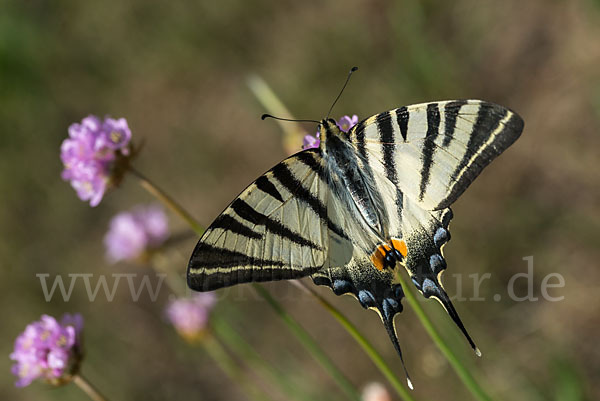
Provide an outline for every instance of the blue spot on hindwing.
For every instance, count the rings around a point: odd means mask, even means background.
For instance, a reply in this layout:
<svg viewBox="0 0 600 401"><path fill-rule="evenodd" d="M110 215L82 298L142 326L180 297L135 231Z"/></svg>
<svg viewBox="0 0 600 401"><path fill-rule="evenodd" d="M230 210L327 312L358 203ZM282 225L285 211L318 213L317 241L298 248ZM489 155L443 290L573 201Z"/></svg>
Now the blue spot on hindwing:
<svg viewBox="0 0 600 401"><path fill-rule="evenodd" d="M332 288L333 290L336 295L340 295L353 292L354 288L351 282L350 281L338 279L334 281Z"/></svg>
<svg viewBox="0 0 600 401"><path fill-rule="evenodd" d="M423 281L422 290L423 293L427 298L432 295L437 295L438 291L437 285L431 279L427 278Z"/></svg>
<svg viewBox="0 0 600 401"><path fill-rule="evenodd" d="M435 274L439 273L438 272L446 267L446 263L444 259L441 255L437 254L434 254L430 256L430 265L431 271Z"/></svg>
<svg viewBox="0 0 600 401"><path fill-rule="evenodd" d="M366 290L363 290L359 291L358 296L359 301L364 308L375 307L376 305L376 301L372 293Z"/></svg>
<svg viewBox="0 0 600 401"><path fill-rule="evenodd" d="M439 227L435 233L433 239L434 237L435 246L440 247L444 244L449 241L450 237L450 233L445 229L443 227Z"/></svg>

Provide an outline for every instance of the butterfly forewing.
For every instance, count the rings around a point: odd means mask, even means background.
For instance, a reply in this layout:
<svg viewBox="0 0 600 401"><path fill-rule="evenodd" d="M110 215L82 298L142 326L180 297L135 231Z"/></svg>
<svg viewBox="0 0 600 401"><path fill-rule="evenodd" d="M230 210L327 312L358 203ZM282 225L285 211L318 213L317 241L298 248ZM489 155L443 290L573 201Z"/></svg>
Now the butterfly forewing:
<svg viewBox="0 0 600 401"><path fill-rule="evenodd" d="M350 139L355 145L358 152L365 154L369 162L382 165L387 177L394 180L404 195L414 200L424 209L433 210L446 208L456 200L487 165L518 138L523 128L523 121L518 115L503 107L479 100L456 100L420 104L404 107L370 117L354 127L350 134Z"/></svg>
<svg viewBox="0 0 600 401"><path fill-rule="evenodd" d="M320 269L328 258L328 223L326 209L328 187L322 173L322 160L318 156L318 150L314 149L288 158L263 175L242 192L209 227L196 246L188 266L188 281L190 288L200 291L206 291L245 282L288 279L306 276Z"/></svg>

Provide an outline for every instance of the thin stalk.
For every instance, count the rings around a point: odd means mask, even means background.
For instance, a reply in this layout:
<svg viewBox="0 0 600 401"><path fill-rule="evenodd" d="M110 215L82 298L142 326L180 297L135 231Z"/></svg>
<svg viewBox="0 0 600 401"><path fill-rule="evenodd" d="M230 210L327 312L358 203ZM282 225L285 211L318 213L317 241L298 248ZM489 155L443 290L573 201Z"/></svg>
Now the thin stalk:
<svg viewBox="0 0 600 401"><path fill-rule="evenodd" d="M229 347L230 353L242 360L250 367L259 367L263 374L268 373L272 378L268 383L274 383L286 391L288 396L298 396L297 398L306 401L312 399L308 397L301 398L297 390L289 386L285 379L276 369L269 366L267 362L262 359L255 350L238 335L234 331L232 327L222 319L211 319L213 330L209 334L220 349L216 351L205 346L207 352L229 377L234 373L234 369L241 370L234 364L232 365L227 362L216 361L216 358L220 358L223 354L227 355L224 350L223 341ZM185 287L185 282L178 276L173 274L168 268L161 267L166 261L161 259L161 263L156 263L152 265L155 270L164 272L168 275L166 282L172 292L178 296L183 296L185 295L181 289ZM236 376L242 374L236 372Z"/></svg>
<svg viewBox="0 0 600 401"><path fill-rule="evenodd" d="M339 310L306 284L295 279L292 283L304 291L310 294L339 322L361 347L380 371L386 378L402 399L408 401L415 401L410 391L405 388L381 355L363 335L358 330L355 325L346 318Z"/></svg>
<svg viewBox="0 0 600 401"><path fill-rule="evenodd" d="M206 352L232 381L241 385L246 390L249 397L257 401L269 400L269 397L263 394L262 391L245 377L244 373L235 362L235 361L225 349L217 333L208 331L202 341L203 348ZM166 280L167 284L173 293L179 297L185 295L181 289L183 284L179 276L174 275L167 269L158 267L161 263L152 265L155 270L166 272L168 277L174 280Z"/></svg>
<svg viewBox="0 0 600 401"><path fill-rule="evenodd" d="M178 298L186 295L185 289L187 286L184 279L179 275L174 273L169 267L171 265L169 261L165 256L160 253L155 253L153 257L152 263L150 265L155 272L161 273L166 275L165 282L173 294L175 294Z"/></svg>
<svg viewBox="0 0 600 401"><path fill-rule="evenodd" d="M243 373L234 359L230 357L230 356L218 339L208 334L203 340L202 345L205 350L217 364L222 371L230 378L232 382L240 385L243 389L245 394L250 398L257 401L267 401L272 399L267 395L250 380L247 380L243 375Z"/></svg>
<svg viewBox="0 0 600 401"><path fill-rule="evenodd" d="M252 283L254 288L260 296L264 298L286 324L288 328L311 354L316 361L328 372L338 385L346 394L349 398L357 401L361 399L359 392L356 388L325 354L323 350L304 328L289 314L283 308L270 294L262 285L256 283Z"/></svg>
<svg viewBox="0 0 600 401"><path fill-rule="evenodd" d="M492 401L490 397L477 382L436 329L419 302L405 281L401 273L397 273L396 276L404 291L406 298L420 321L433 341L444 355L463 383L475 397L478 401Z"/></svg>
<svg viewBox="0 0 600 401"><path fill-rule="evenodd" d="M140 181L140 185L164 204L186 221L195 232L201 236L204 231L204 229L200 223L180 205L155 184L133 167L129 167L129 171Z"/></svg>
<svg viewBox="0 0 600 401"><path fill-rule="evenodd" d="M282 393L293 399L305 401L315 401L314 396L306 392L301 388L290 381L285 373L272 366L241 336L223 319L213 319L213 328L220 338L226 342L227 346L243 357L243 360L254 370L261 373L264 376L268 378L268 381L277 385Z"/></svg>
<svg viewBox="0 0 600 401"><path fill-rule="evenodd" d="M89 381L80 374L76 374L78 375L74 375L72 379L74 383L94 401L107 401L107 398L102 395Z"/></svg>
<svg viewBox="0 0 600 401"><path fill-rule="evenodd" d="M292 118L292 115L265 81L259 75L250 75L247 79L247 84L253 94L266 110L271 114L278 117L287 118ZM286 151L291 154L300 150L303 136L307 133L296 124L282 121L277 121L284 134L283 144Z"/></svg>

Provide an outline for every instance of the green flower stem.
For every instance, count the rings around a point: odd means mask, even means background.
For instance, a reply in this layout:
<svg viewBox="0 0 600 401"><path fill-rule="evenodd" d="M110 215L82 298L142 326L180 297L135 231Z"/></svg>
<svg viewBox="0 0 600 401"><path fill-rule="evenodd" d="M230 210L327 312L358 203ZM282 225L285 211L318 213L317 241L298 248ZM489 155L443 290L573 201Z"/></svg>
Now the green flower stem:
<svg viewBox="0 0 600 401"><path fill-rule="evenodd" d="M89 381L80 374L78 374L73 376L72 381L84 392L94 401L107 401L107 398L102 395Z"/></svg>
<svg viewBox="0 0 600 401"><path fill-rule="evenodd" d="M280 389L282 393L294 399L301 401L315 401L314 396L304 391L289 380L288 376L265 361L258 352L223 319L212 319L212 326L216 334L223 340L224 340L229 348L234 350L237 354L242 356L243 360L255 371L260 372L262 376L270 378L269 382L276 384Z"/></svg>
<svg viewBox="0 0 600 401"><path fill-rule="evenodd" d="M350 399L359 401L361 398L359 392L356 388L326 355L322 349L304 328L290 315L282 307L270 294L262 285L256 283L252 283L254 288L260 296L264 298L267 302L276 312L285 323L289 329L325 370L329 373L339 386L346 394Z"/></svg>
<svg viewBox="0 0 600 401"><path fill-rule="evenodd" d="M272 399L266 394L250 380L247 380L244 376L243 372L239 367L237 363L228 353L218 339L210 334L208 334L202 341L202 345L205 350L217 364L222 371L235 383L239 384L242 388L245 394L250 398L256 401L267 401Z"/></svg>
<svg viewBox="0 0 600 401"><path fill-rule="evenodd" d="M140 185L164 204L186 221L195 232L201 236L205 229L200 225L198 221L173 199L153 183L146 177L133 167L129 167L129 171L140 181Z"/></svg>
<svg viewBox="0 0 600 401"><path fill-rule="evenodd" d="M279 117L293 119L292 115L265 81L259 75L250 75L247 79L247 84L253 94L267 111L273 115ZM306 134L298 125L283 121L277 120L277 122L281 128L284 134L284 146L289 153L295 152L299 150L303 136Z"/></svg>
<svg viewBox="0 0 600 401"><path fill-rule="evenodd" d="M286 381L285 375L281 374L278 370L272 367L240 336L235 331L224 319L212 317L211 320L211 331L212 339L223 349L222 343L225 342L228 348L234 356L242 360L250 367L256 371L260 371L262 374L271 376L269 383L276 383L287 395L303 401L314 401L311 397L307 396L302 397L302 394L298 392L297 388L293 388L290 383ZM161 255L153 256L160 259L156 263L152 264L153 268L168 275L166 282L172 292L180 296L185 296L183 289L186 283L177 275L173 275L171 271L167 268L167 260ZM223 352L215 351L207 349L207 353L222 369L229 376L236 379L234 382L238 382L237 378L240 374L236 372L233 377L234 369L240 369L236 366L231 364L227 361L215 360L223 355L228 356Z"/></svg>
<svg viewBox="0 0 600 401"><path fill-rule="evenodd" d="M431 338L449 362L463 383L479 401L492 401L490 397L476 381L442 337L434 326L432 322L426 314L420 303L415 296L400 273L397 273L396 276L404 291L406 297L413 310Z"/></svg>
<svg viewBox="0 0 600 401"><path fill-rule="evenodd" d="M291 119L292 117L289 111L276 95L265 81L259 75L250 75L247 79L247 85L259 101L269 112L278 117L287 118ZM295 129L293 124L286 123L278 120L278 122L282 130L287 134L291 135L295 134L297 130Z"/></svg>
<svg viewBox="0 0 600 401"><path fill-rule="evenodd" d="M394 388L401 399L408 401L415 401L409 390L405 388L381 355L358 330L355 325L351 322L335 307L313 289L307 286L301 281L295 280L291 282L302 290L310 294L342 325L361 347Z"/></svg>
<svg viewBox="0 0 600 401"><path fill-rule="evenodd" d="M221 343L221 332L210 331L202 341L202 345L206 352L229 378L235 383L242 385L248 396L254 400L259 401L270 399L266 395L262 394L261 390L245 379L244 373L230 356ZM180 277L172 274L168 269L162 266L167 262L162 257L160 263L156 263L152 265L155 270L164 272L168 275L166 280L167 284L173 293L180 297L185 295L183 289L185 284ZM234 357L237 356L234 352Z"/></svg>
<svg viewBox="0 0 600 401"><path fill-rule="evenodd" d="M152 257L152 262L150 265L156 272L166 274L165 281L171 292L177 295L178 297L185 296L186 288L186 284L184 279L179 275L174 273L170 268L171 264L167 257L157 252Z"/></svg>

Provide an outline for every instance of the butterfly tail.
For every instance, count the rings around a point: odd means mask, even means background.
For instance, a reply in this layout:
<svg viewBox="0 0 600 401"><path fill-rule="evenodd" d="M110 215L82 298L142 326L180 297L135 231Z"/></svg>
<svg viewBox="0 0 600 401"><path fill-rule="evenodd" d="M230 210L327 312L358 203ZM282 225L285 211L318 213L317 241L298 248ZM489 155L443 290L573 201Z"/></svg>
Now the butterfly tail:
<svg viewBox="0 0 600 401"><path fill-rule="evenodd" d="M412 390L414 388L404 362L402 352L400 347L393 320L395 315L390 316L386 316L383 312L381 316L384 325L392 343L396 351L400 358L406 376L408 387Z"/></svg>
<svg viewBox="0 0 600 401"><path fill-rule="evenodd" d="M431 296L440 302L451 318L461 331L478 357L481 356L481 352L472 339L468 333L457 312L450 300L447 294L444 290L436 291L436 294Z"/></svg>

